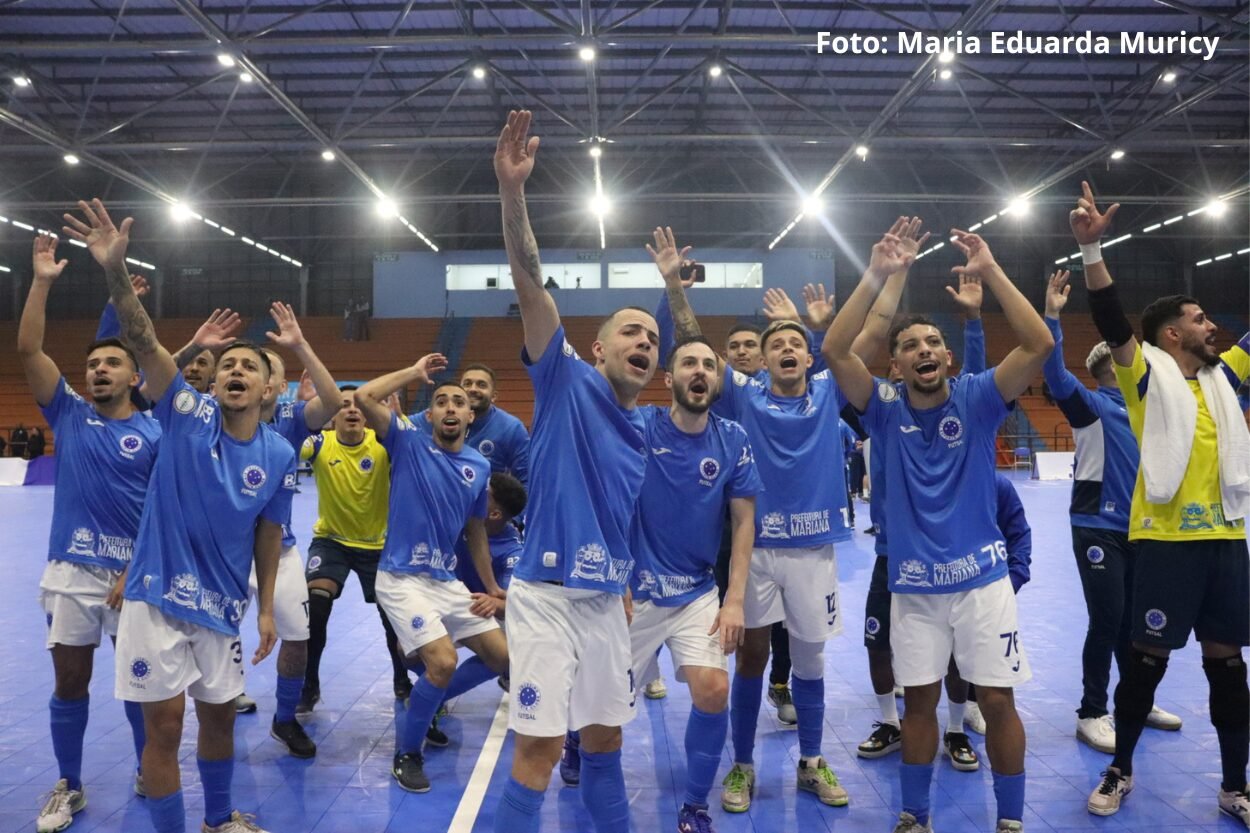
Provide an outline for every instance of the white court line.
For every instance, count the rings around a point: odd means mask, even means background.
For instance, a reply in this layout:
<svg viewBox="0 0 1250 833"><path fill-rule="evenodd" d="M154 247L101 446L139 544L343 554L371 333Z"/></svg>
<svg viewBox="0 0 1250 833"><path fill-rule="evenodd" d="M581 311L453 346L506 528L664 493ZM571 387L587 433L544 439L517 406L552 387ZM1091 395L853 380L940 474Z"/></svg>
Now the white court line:
<svg viewBox="0 0 1250 833"><path fill-rule="evenodd" d="M463 793L455 814L446 833L471 833L479 813L487 789L497 762L507 733L508 713L508 694L503 694L473 771Z"/></svg>

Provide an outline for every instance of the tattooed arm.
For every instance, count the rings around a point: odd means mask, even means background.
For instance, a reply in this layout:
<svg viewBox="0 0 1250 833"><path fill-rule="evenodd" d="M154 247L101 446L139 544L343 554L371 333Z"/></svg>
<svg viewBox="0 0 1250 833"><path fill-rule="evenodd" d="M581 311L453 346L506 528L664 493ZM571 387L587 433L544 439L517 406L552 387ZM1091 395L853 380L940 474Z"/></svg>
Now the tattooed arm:
<svg viewBox="0 0 1250 833"><path fill-rule="evenodd" d="M179 372L169 353L157 340L152 322L139 300L126 269L125 258L132 218L126 218L119 227L115 226L100 200L96 199L89 205L81 200L78 205L87 222L69 214L63 215L67 225L63 229L67 235L85 244L97 262L104 268L112 302L116 308L121 328L121 337L135 354L146 379L145 394L152 401L160 399Z"/></svg>
<svg viewBox="0 0 1250 833"><path fill-rule="evenodd" d="M523 185L533 169L540 138L527 136L533 114L524 110L510 112L507 123L500 134L494 159L494 165L500 188L504 238L524 328L526 352L532 360L537 360L544 352L560 324L559 313L554 300L543 286L544 282L537 244L529 221Z"/></svg>
<svg viewBox="0 0 1250 833"><path fill-rule="evenodd" d="M701 336L701 330L688 300L680 273L683 261L692 247L685 247L679 251L671 227L662 228L658 227L653 232L655 248L648 244L646 246L663 278L666 286L666 295L674 325L676 342L694 336ZM667 356L660 356L662 362L666 360Z"/></svg>

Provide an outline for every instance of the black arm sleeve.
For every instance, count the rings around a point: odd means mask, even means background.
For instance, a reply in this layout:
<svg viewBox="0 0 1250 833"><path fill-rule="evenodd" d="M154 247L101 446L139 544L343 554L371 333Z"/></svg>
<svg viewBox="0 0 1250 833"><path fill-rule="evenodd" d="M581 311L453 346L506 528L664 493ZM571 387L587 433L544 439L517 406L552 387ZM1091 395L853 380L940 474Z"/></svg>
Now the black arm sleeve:
<svg viewBox="0 0 1250 833"><path fill-rule="evenodd" d="M1114 349L1127 343L1134 336L1132 327L1123 310L1115 283L1104 288L1089 291L1088 295L1091 312L1096 327L1108 346Z"/></svg>

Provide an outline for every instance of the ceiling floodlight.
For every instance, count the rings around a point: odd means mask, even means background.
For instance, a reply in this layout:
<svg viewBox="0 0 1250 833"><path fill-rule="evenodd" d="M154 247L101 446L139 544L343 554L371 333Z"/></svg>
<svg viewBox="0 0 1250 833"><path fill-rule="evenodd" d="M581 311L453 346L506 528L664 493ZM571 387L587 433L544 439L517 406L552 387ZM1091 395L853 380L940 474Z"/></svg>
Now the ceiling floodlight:
<svg viewBox="0 0 1250 833"><path fill-rule="evenodd" d="M1122 149L1117 148L1112 151L1110 155L1110 160L1117 161L1123 158L1127 153Z"/></svg>
<svg viewBox="0 0 1250 833"><path fill-rule="evenodd" d="M25 88L31 86L31 81L27 76L21 75L15 75L12 80L15 85L20 88Z"/></svg>
<svg viewBox="0 0 1250 833"><path fill-rule="evenodd" d="M599 193L590 199L590 209L597 217L602 218L610 212L611 208L611 202L605 194Z"/></svg>
<svg viewBox="0 0 1250 833"><path fill-rule="evenodd" d="M321 158L326 162L332 162L336 159L336 155L331 149L326 149L321 152Z"/></svg>
<svg viewBox="0 0 1250 833"><path fill-rule="evenodd" d="M235 59L229 53L219 53L217 56L217 60L221 66L228 68L235 66Z"/></svg>
<svg viewBox="0 0 1250 833"><path fill-rule="evenodd" d="M723 72L722 68L716 64L712 64L709 69L709 75L713 78L717 78L721 76Z"/></svg>
<svg viewBox="0 0 1250 833"><path fill-rule="evenodd" d="M578 55L581 60L588 63L592 62L596 59L597 53L594 47L590 46L584 46L579 49Z"/></svg>
<svg viewBox="0 0 1250 833"><path fill-rule="evenodd" d="M242 72L239 77L241 82L249 84L254 81L254 77L251 73L247 72Z"/></svg>
<svg viewBox="0 0 1250 833"><path fill-rule="evenodd" d="M178 222L184 222L192 218L193 212L189 206L182 202L174 202L170 207L170 212L173 219Z"/></svg>
<svg viewBox="0 0 1250 833"><path fill-rule="evenodd" d="M375 207L376 212L381 218L389 219L398 216L398 208L395 202L389 198L384 197L379 199Z"/></svg>
<svg viewBox="0 0 1250 833"><path fill-rule="evenodd" d="M939 78L942 80L949 80L953 74L951 70L947 68L942 68L939 73Z"/></svg>
<svg viewBox="0 0 1250 833"><path fill-rule="evenodd" d="M803 200L802 205L802 211L805 216L817 216L823 213L824 204L822 199L817 195L810 195Z"/></svg>
<svg viewBox="0 0 1250 833"><path fill-rule="evenodd" d="M70 165L77 165L80 161L79 157L71 153L66 153L63 158L66 163Z"/></svg>
<svg viewBox="0 0 1250 833"><path fill-rule="evenodd" d="M1162 74L1161 79L1164 83L1172 83L1176 81L1177 77L1177 73L1173 70L1169 69Z"/></svg>
<svg viewBox="0 0 1250 833"><path fill-rule="evenodd" d="M1030 208L1030 203L1028 199L1023 197L1016 197L1007 206L1003 213L1018 217L1026 216L1029 212Z"/></svg>
<svg viewBox="0 0 1250 833"><path fill-rule="evenodd" d="M1214 198L1204 206L1205 212L1212 217L1218 218L1223 216L1227 210L1227 205L1222 199Z"/></svg>
<svg viewBox="0 0 1250 833"><path fill-rule="evenodd" d="M855 153L859 158L861 160L866 160L869 153L869 148L865 145L861 144L856 146Z"/></svg>
<svg viewBox="0 0 1250 833"><path fill-rule="evenodd" d="M601 157L603 153L602 147L597 144L590 146L588 153L591 157L597 159Z"/></svg>
<svg viewBox="0 0 1250 833"><path fill-rule="evenodd" d="M475 79L480 80L485 79L487 72L485 68L481 66L475 66L472 70L472 74Z"/></svg>

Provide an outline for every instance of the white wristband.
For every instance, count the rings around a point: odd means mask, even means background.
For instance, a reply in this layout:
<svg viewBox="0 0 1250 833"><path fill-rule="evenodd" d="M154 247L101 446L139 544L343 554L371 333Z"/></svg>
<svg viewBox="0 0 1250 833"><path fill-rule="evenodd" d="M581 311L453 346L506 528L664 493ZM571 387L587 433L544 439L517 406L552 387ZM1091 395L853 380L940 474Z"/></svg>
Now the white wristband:
<svg viewBox="0 0 1250 833"><path fill-rule="evenodd" d="M1101 246L1099 240L1092 243L1080 245L1080 252L1084 265L1092 265L1102 261Z"/></svg>

